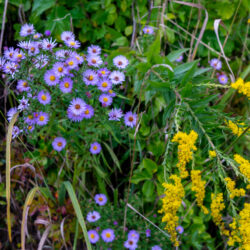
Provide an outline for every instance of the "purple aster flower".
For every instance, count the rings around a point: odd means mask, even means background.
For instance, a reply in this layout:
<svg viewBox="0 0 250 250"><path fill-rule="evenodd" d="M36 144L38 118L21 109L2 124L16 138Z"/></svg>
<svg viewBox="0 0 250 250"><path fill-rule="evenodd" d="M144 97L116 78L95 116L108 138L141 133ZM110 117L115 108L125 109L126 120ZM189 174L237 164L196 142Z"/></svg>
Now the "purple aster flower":
<svg viewBox="0 0 250 250"><path fill-rule="evenodd" d="M29 35L34 34L35 32L33 24L25 24L21 27L20 36L25 37Z"/></svg>
<svg viewBox="0 0 250 250"><path fill-rule="evenodd" d="M36 120L37 125L42 126L47 124L49 120L49 115L46 113L44 112L40 112L39 111L38 116Z"/></svg>
<svg viewBox="0 0 250 250"><path fill-rule="evenodd" d="M88 55L86 59L88 63L89 66L98 67L103 64L103 62L100 56L98 55Z"/></svg>
<svg viewBox="0 0 250 250"><path fill-rule="evenodd" d="M146 229L146 237L150 237L151 235L151 230L150 229Z"/></svg>
<svg viewBox="0 0 250 250"><path fill-rule="evenodd" d="M66 64L70 69L74 69L78 66L78 62L76 58L72 57L71 57L67 59L65 63L66 63Z"/></svg>
<svg viewBox="0 0 250 250"><path fill-rule="evenodd" d="M79 41L72 39L71 40L65 41L66 46L70 47L68 48L73 48L78 49L81 45Z"/></svg>
<svg viewBox="0 0 250 250"><path fill-rule="evenodd" d="M17 87L16 87L19 92L21 92L25 91L25 92L29 91L30 87L28 86L28 82L25 80L18 80Z"/></svg>
<svg viewBox="0 0 250 250"><path fill-rule="evenodd" d="M18 110L22 111L28 108L29 105L28 100L27 98L26 100L24 96L21 100L19 100L20 103L18 107Z"/></svg>
<svg viewBox="0 0 250 250"><path fill-rule="evenodd" d="M160 246L156 245L152 247L151 250L162 250L162 248Z"/></svg>
<svg viewBox="0 0 250 250"><path fill-rule="evenodd" d="M25 55L23 52L23 51L16 51L14 54L14 61L19 62L27 57Z"/></svg>
<svg viewBox="0 0 250 250"><path fill-rule="evenodd" d="M86 70L83 74L83 80L86 85L95 85L97 84L99 79L97 73L93 70L90 69Z"/></svg>
<svg viewBox="0 0 250 250"><path fill-rule="evenodd" d="M54 86L55 85L59 82L59 78L58 78L53 70L49 70L45 72L44 79L46 83L50 86Z"/></svg>
<svg viewBox="0 0 250 250"><path fill-rule="evenodd" d="M115 221L112 223L116 226L119 224L117 223L119 222Z"/></svg>
<svg viewBox="0 0 250 250"><path fill-rule="evenodd" d="M176 60L176 62L181 62L183 59L183 55L180 55Z"/></svg>
<svg viewBox="0 0 250 250"><path fill-rule="evenodd" d="M41 33L37 33L33 35L33 39L38 39L42 37L42 34Z"/></svg>
<svg viewBox="0 0 250 250"><path fill-rule="evenodd" d="M102 104L104 107L109 106L111 105L113 100L111 96L107 94L101 94L99 98L99 100Z"/></svg>
<svg viewBox="0 0 250 250"><path fill-rule="evenodd" d="M97 241L98 243L99 237L98 233L94 230L90 230L88 231L88 235L90 242L90 243L95 244Z"/></svg>
<svg viewBox="0 0 250 250"><path fill-rule="evenodd" d="M94 211L93 212L89 212L87 215L87 221L90 222L94 222L100 219L101 217L99 213L100 212Z"/></svg>
<svg viewBox="0 0 250 250"><path fill-rule="evenodd" d="M215 58L210 61L210 66L217 70L220 70L222 68L222 64L221 61Z"/></svg>
<svg viewBox="0 0 250 250"><path fill-rule="evenodd" d="M149 34L150 35L154 34L154 30L153 27L149 26L145 26L143 29L144 34Z"/></svg>
<svg viewBox="0 0 250 250"><path fill-rule="evenodd" d="M87 48L87 53L91 55L97 55L101 54L101 48L99 46L95 45L92 45Z"/></svg>
<svg viewBox="0 0 250 250"><path fill-rule="evenodd" d="M70 40L74 40L75 39L75 35L70 31L64 31L61 35L61 40L65 42Z"/></svg>
<svg viewBox="0 0 250 250"><path fill-rule="evenodd" d="M57 44L55 40L54 42L51 37L49 40L48 38L44 39L42 41L42 48L45 50L51 50L55 47L56 47Z"/></svg>
<svg viewBox="0 0 250 250"><path fill-rule="evenodd" d="M114 241L115 237L114 230L112 229L106 229L102 231L101 236L104 242L110 242Z"/></svg>
<svg viewBox="0 0 250 250"><path fill-rule="evenodd" d="M29 115L25 118L24 122L28 124L29 125L35 124L36 122L36 117L35 119L34 115Z"/></svg>
<svg viewBox="0 0 250 250"><path fill-rule="evenodd" d="M100 80L98 84L98 89L102 91L102 92L106 92L112 88L112 84L111 82L108 78L104 78Z"/></svg>
<svg viewBox="0 0 250 250"><path fill-rule="evenodd" d="M40 51L38 47L38 43L36 42L31 41L31 42L28 43L28 54L31 56L37 55Z"/></svg>
<svg viewBox="0 0 250 250"><path fill-rule="evenodd" d="M27 41L20 41L17 45L18 47L28 50L29 42Z"/></svg>
<svg viewBox="0 0 250 250"><path fill-rule="evenodd" d="M49 30L47 30L44 32L45 36L50 36L51 35L51 31Z"/></svg>
<svg viewBox="0 0 250 250"><path fill-rule="evenodd" d="M72 78L66 77L64 78L63 78L59 85L60 90L64 93L70 93L72 91L73 85L73 81L70 79Z"/></svg>
<svg viewBox="0 0 250 250"><path fill-rule="evenodd" d="M113 85L114 83L114 85L121 84L124 80L125 82L125 76L123 72L117 71L113 71L109 76L110 79Z"/></svg>
<svg viewBox="0 0 250 250"><path fill-rule="evenodd" d="M123 115L123 113L121 109L114 108L109 112L108 116L109 114L109 120L121 121L120 120L120 119Z"/></svg>
<svg viewBox="0 0 250 250"><path fill-rule="evenodd" d="M32 132L33 131L35 127L32 125L28 125L26 129L26 132Z"/></svg>
<svg viewBox="0 0 250 250"><path fill-rule="evenodd" d="M73 57L77 60L78 64L82 64L84 60L85 59L74 51L71 56Z"/></svg>
<svg viewBox="0 0 250 250"><path fill-rule="evenodd" d="M126 126L130 126L132 128L136 125L137 117L137 115L136 114L131 112L132 111L130 111L126 113L124 117L125 124Z"/></svg>
<svg viewBox="0 0 250 250"><path fill-rule="evenodd" d="M4 58L0 57L0 69L1 71L4 67L6 60Z"/></svg>
<svg viewBox="0 0 250 250"><path fill-rule="evenodd" d="M70 103L69 108L73 114L78 115L76 116L81 115L82 115L86 109L86 103L80 98L74 98Z"/></svg>
<svg viewBox="0 0 250 250"><path fill-rule="evenodd" d="M139 240L140 236L140 234L135 230L130 230L128 234L128 239L132 239L137 242Z"/></svg>
<svg viewBox="0 0 250 250"><path fill-rule="evenodd" d="M110 72L107 68L102 68L97 71L97 72L99 76L100 77L105 78L109 76Z"/></svg>
<svg viewBox="0 0 250 250"><path fill-rule="evenodd" d="M38 101L42 104L45 105L50 103L51 99L51 95L48 93L50 92L46 92L42 90L42 91L39 92L37 96Z"/></svg>
<svg viewBox="0 0 250 250"><path fill-rule="evenodd" d="M85 108L85 110L82 115L84 117L82 118L88 119L92 118L94 114L94 108L92 106L88 105L86 105Z"/></svg>
<svg viewBox="0 0 250 250"><path fill-rule="evenodd" d="M20 66L16 63L7 61L5 65L4 66L3 71L7 74L9 74L14 78L16 72L18 72L18 67Z"/></svg>
<svg viewBox="0 0 250 250"><path fill-rule="evenodd" d="M16 55L14 54L20 50L15 49L12 47L9 48L4 50L4 55L5 59L12 61L15 61L14 55Z"/></svg>
<svg viewBox="0 0 250 250"><path fill-rule="evenodd" d="M101 145L97 142L95 142L91 144L90 148L90 152L93 154L99 154L100 153L102 148L101 149Z"/></svg>
<svg viewBox="0 0 250 250"><path fill-rule="evenodd" d="M109 88L108 93L111 97L115 97L116 95L116 94L111 88L110 90Z"/></svg>
<svg viewBox="0 0 250 250"><path fill-rule="evenodd" d="M69 71L65 68L63 63L59 62L58 62L54 64L52 69L57 76L60 77L61 77L67 74L68 72Z"/></svg>
<svg viewBox="0 0 250 250"><path fill-rule="evenodd" d="M176 230L179 234L182 234L184 232L184 228L182 226L178 226L177 225Z"/></svg>
<svg viewBox="0 0 250 250"><path fill-rule="evenodd" d="M65 148L66 144L66 140L62 137L57 137L53 140L52 145L53 149L59 152Z"/></svg>
<svg viewBox="0 0 250 250"><path fill-rule="evenodd" d="M220 74L222 75L219 75L218 79L221 84L226 84L228 81L228 77L224 74Z"/></svg>
<svg viewBox="0 0 250 250"><path fill-rule="evenodd" d="M17 107L14 107L10 109L7 113L7 120L10 122L13 117L18 111Z"/></svg>
<svg viewBox="0 0 250 250"><path fill-rule="evenodd" d="M61 50L57 50L55 53L57 59L63 59L67 58L72 55L72 52L68 50L67 50L59 49Z"/></svg>
<svg viewBox="0 0 250 250"><path fill-rule="evenodd" d="M124 247L127 249L131 250L135 250L138 246L137 245L137 241L135 241L135 240L131 238L132 239L128 239L128 240L124 242Z"/></svg>
<svg viewBox="0 0 250 250"><path fill-rule="evenodd" d="M40 69L47 65L49 58L47 55L39 55L34 58L34 63L36 68Z"/></svg>
<svg viewBox="0 0 250 250"><path fill-rule="evenodd" d="M79 115L75 115L71 110L69 107L67 110L67 114L68 118L74 122L78 122L82 121L84 117L83 118L83 113Z"/></svg>
<svg viewBox="0 0 250 250"><path fill-rule="evenodd" d="M16 126L14 126L12 132L12 137L13 139L17 137L22 131Z"/></svg>
<svg viewBox="0 0 250 250"><path fill-rule="evenodd" d="M120 55L118 56L116 56L113 60L114 65L118 68L121 69L122 69L126 68L129 63L128 59L124 56Z"/></svg>

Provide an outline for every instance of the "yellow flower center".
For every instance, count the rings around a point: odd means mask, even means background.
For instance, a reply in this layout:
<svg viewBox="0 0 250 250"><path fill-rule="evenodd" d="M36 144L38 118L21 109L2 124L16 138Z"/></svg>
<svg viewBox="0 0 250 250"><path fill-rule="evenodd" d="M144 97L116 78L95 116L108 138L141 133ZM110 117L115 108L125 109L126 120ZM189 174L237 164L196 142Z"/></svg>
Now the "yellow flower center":
<svg viewBox="0 0 250 250"><path fill-rule="evenodd" d="M93 146L93 149L96 150L97 150L97 146ZM99 198L100 201L102 201L102 198Z"/></svg>
<svg viewBox="0 0 250 250"><path fill-rule="evenodd" d="M111 95L113 92L113 90L111 89L108 91Z"/></svg>
<svg viewBox="0 0 250 250"><path fill-rule="evenodd" d="M86 109L85 114L89 114L90 113L88 109Z"/></svg>
<svg viewBox="0 0 250 250"><path fill-rule="evenodd" d="M134 119L131 115L128 120L129 120L131 123Z"/></svg>
<svg viewBox="0 0 250 250"><path fill-rule="evenodd" d="M49 77L50 81L55 81L56 77L53 75L52 75Z"/></svg>
<svg viewBox="0 0 250 250"><path fill-rule="evenodd" d="M31 115L28 116L29 119L33 119L33 116Z"/></svg>
<svg viewBox="0 0 250 250"><path fill-rule="evenodd" d="M102 72L101 70L101 74L105 75L106 73L104 70Z"/></svg>
<svg viewBox="0 0 250 250"><path fill-rule="evenodd" d="M32 128L31 124L29 127L28 125L28 129L31 130Z"/></svg>
<svg viewBox="0 0 250 250"><path fill-rule="evenodd" d="M108 98L106 97L104 97L103 100L104 102L108 102Z"/></svg>
<svg viewBox="0 0 250 250"><path fill-rule="evenodd" d="M67 82L65 82L64 85L65 88L69 88L69 83Z"/></svg>
<svg viewBox="0 0 250 250"><path fill-rule="evenodd" d="M26 87L28 86L27 82L23 82L23 86Z"/></svg>
<svg viewBox="0 0 250 250"><path fill-rule="evenodd" d="M102 87L107 87L108 85L108 83L107 82L103 82L102 85Z"/></svg>
<svg viewBox="0 0 250 250"><path fill-rule="evenodd" d="M97 60L93 59L90 61L95 64L97 62L95 61Z"/></svg>
<svg viewBox="0 0 250 250"><path fill-rule="evenodd" d="M69 61L68 64L69 65L71 66L75 64L74 63L73 61Z"/></svg>
<svg viewBox="0 0 250 250"><path fill-rule="evenodd" d="M39 119L40 121L44 121L45 117L44 116L40 116Z"/></svg>
<svg viewBox="0 0 250 250"><path fill-rule="evenodd" d="M18 58L22 58L22 54L18 54L17 56Z"/></svg>
<svg viewBox="0 0 250 250"><path fill-rule="evenodd" d="M34 52L35 50L34 46L33 48L32 46L30 49L31 52Z"/></svg>
<svg viewBox="0 0 250 250"><path fill-rule="evenodd" d="M62 66L61 68L60 66L58 69L59 72L62 72L63 70Z"/></svg>
<svg viewBox="0 0 250 250"><path fill-rule="evenodd" d="M109 238L111 237L111 234L110 233L106 233L106 237Z"/></svg>
<svg viewBox="0 0 250 250"><path fill-rule="evenodd" d="M47 96L46 95L42 95L41 98L43 101L47 100Z"/></svg>
<svg viewBox="0 0 250 250"><path fill-rule="evenodd" d="M119 60L118 65L122 65L123 64L121 60L120 62Z"/></svg>
<svg viewBox="0 0 250 250"><path fill-rule="evenodd" d="M96 235L92 234L89 236L93 239L96 237L94 236Z"/></svg>
<svg viewBox="0 0 250 250"><path fill-rule="evenodd" d="M76 43L73 41L71 41L70 44L72 46L74 46Z"/></svg>
<svg viewBox="0 0 250 250"><path fill-rule="evenodd" d="M146 32L149 33L149 29L146 29Z"/></svg>
<svg viewBox="0 0 250 250"><path fill-rule="evenodd" d="M62 146L62 142L58 142L57 144L60 148Z"/></svg>
<svg viewBox="0 0 250 250"><path fill-rule="evenodd" d="M88 80L92 81L94 79L93 75L90 75L88 78Z"/></svg>

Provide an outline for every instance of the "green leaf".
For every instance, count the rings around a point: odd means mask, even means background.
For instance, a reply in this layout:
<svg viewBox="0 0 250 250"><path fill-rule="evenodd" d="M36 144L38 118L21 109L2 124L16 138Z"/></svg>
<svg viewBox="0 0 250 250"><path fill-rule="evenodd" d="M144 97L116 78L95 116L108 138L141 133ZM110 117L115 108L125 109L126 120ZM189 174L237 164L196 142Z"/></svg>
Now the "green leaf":
<svg viewBox="0 0 250 250"><path fill-rule="evenodd" d="M195 64L197 63L197 59L196 61L186 63L179 65L174 69L174 73L175 75L179 75L184 73L190 70L194 65Z"/></svg>
<svg viewBox="0 0 250 250"><path fill-rule="evenodd" d="M171 62L173 62L177 59L184 53L187 51L189 51L189 48L182 48L184 49L180 49L172 52L167 55L168 60Z"/></svg>
<svg viewBox="0 0 250 250"><path fill-rule="evenodd" d="M65 185L61 185L60 190L59 188L58 199L59 204L61 207L64 203L66 192Z"/></svg>
<svg viewBox="0 0 250 250"><path fill-rule="evenodd" d="M79 223L82 229L87 247L88 250L92 250L92 248L89 239L85 222L84 218L82 214L80 206L73 188L70 182L66 181L67 182L64 182L65 187L68 193L72 203L74 209Z"/></svg>
<svg viewBox="0 0 250 250"><path fill-rule="evenodd" d="M119 161L117 157L113 151L109 146L109 145L104 142L103 143L109 152L111 156L111 157L113 160L115 164L118 168L120 171L121 173L121 169Z"/></svg>
<svg viewBox="0 0 250 250"><path fill-rule="evenodd" d="M150 175L154 175L152 174L155 173L157 171L158 167L156 163L152 160L147 158L144 158L143 161L143 167L147 170Z"/></svg>
<svg viewBox="0 0 250 250"><path fill-rule="evenodd" d="M152 175L147 172L149 171L144 170L143 171L134 173L134 174L131 179L131 182L135 184L137 184L142 181L147 180L148 180L152 179Z"/></svg>
<svg viewBox="0 0 250 250"><path fill-rule="evenodd" d="M144 54L147 56L147 60L149 63L152 59L154 55L156 55L160 54L161 44L161 37L159 31L158 33L155 40L149 47L146 53Z"/></svg>
<svg viewBox="0 0 250 250"><path fill-rule="evenodd" d="M45 11L51 8L55 5L55 0L34 0L33 4L32 13L36 12L35 13L35 15L38 16L40 15Z"/></svg>
<svg viewBox="0 0 250 250"><path fill-rule="evenodd" d="M154 191L154 183L151 181L150 180L146 181L143 185L142 190L144 196L147 197L151 197L153 195Z"/></svg>

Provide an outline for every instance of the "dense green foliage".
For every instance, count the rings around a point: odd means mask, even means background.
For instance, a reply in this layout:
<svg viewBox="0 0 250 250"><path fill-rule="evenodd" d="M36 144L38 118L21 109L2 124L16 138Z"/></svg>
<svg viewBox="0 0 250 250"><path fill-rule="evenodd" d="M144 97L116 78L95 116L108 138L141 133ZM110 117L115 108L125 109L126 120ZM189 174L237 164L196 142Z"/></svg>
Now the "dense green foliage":
<svg viewBox="0 0 250 250"><path fill-rule="evenodd" d="M164 249L171 249L173 245L165 229L166 223L161 221L164 214L158 214L165 196L163 183L173 183L169 177L174 174L180 175L180 169L176 166L180 160L177 143L172 140L179 131L189 134L193 129L198 135L191 159L186 166L190 176L181 180L185 193L178 211L178 225L183 226L184 232L177 235L183 249L220 249L229 248L227 235L223 234L222 227L214 222L213 212L211 208L212 194L223 193L225 208L221 210L222 219L231 235L234 230L229 226L233 219L237 220L238 235L241 229L240 213L249 202L249 179L241 171L233 156L238 153L247 160L249 151L249 99L230 87L231 81L224 85L220 84L215 70L209 65L209 61L221 52L213 27L215 19L221 18L226 28L220 26L219 32L222 45L226 38L224 50L236 79L241 76L247 83L249 77L247 32L249 26L247 19L249 5L247 0L197 1L208 11L209 19L197 52L195 50L196 41L186 30L198 38L205 16L203 9L166 1L155 1L153 8L149 6L150 1L142 0L68 1L38 0L17 1L11 0L8 7L7 24L14 21L13 41L23 40L19 33L23 20L33 23L38 32L50 31L59 43L61 33L66 30L73 30L82 46L77 52L82 56L87 54L87 45L98 44L109 54L105 59L109 66L116 55L124 55L129 61L125 83L114 88L117 94L112 106L121 108L124 112L131 110L139 115L135 128L128 128L121 122L108 121L107 111L98 104L98 91L83 84L82 73L89 67L85 65L78 71L74 71L74 84L79 84L79 91L68 95L62 94L59 89L53 90L44 83L43 76L47 69L33 69L32 60L24 61L15 79L28 79L32 73L32 78L29 83L32 90L39 91L45 88L53 93L51 104L43 109L52 116L49 125L30 134L21 136L12 142L12 166L23 164L11 172L11 224L13 232L13 243L9 243L7 232L0 241L0 247L20 249L20 234L22 211L28 192L37 186L36 194L29 207L29 215L26 220L30 236L26 240L26 249L36 249L43 235L49 227L46 244L55 249L85 249L85 222L88 230L95 229L98 233L107 228L115 229L116 240L111 243L105 243L101 240L92 246L93 249L123 249L123 244L127 239L127 232L133 229L141 233L137 249L150 249L155 245L159 245ZM80 123L69 123L66 110L72 98L80 96L95 108L95 117ZM205 195L203 203L210 213L205 214L197 204L197 197L192 189L191 170L201 170L201 178L205 183ZM6 84L14 79L6 77L2 81L9 93L8 103L12 108L18 101L14 85ZM225 180L227 176L236 182L236 187L244 189L246 193L241 197L233 198ZM66 149L60 152L53 150L51 139L59 135L63 136L67 141ZM94 209L101 214L101 219L93 223L79 221ZM94 155L89 152L90 143L98 140L103 148L99 155ZM99 192L109 197L106 206L98 206L93 199ZM6 202L5 183L0 183L0 208L5 210ZM228 121L235 123L244 132L236 135L228 125ZM143 34L142 29L146 24L155 27L153 35ZM225 60L221 56L222 66L221 72L229 76L230 72ZM0 220L0 229L7 228L4 211ZM32 108L39 110L41 105L35 99L30 101ZM52 54L46 52L49 57L50 66L57 61ZM22 125L26 112L18 118L17 124ZM151 229L151 236L147 238L146 229ZM209 156L209 151L215 151L216 157ZM91 91L91 98L86 98L86 91ZM3 13L3 0L0 4L0 13ZM182 54L184 58L182 62L176 61ZM234 247L243 246L240 240ZM3 167L0 178L6 173ZM6 35L4 46L9 42ZM3 156L2 165L6 162ZM7 143L3 140L2 147Z"/></svg>

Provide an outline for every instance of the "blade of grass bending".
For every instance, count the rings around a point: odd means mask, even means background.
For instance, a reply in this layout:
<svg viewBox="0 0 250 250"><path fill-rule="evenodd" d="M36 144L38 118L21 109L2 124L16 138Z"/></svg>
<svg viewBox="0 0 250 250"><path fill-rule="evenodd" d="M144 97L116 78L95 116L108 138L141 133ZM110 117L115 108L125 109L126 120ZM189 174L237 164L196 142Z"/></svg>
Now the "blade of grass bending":
<svg viewBox="0 0 250 250"><path fill-rule="evenodd" d="M45 230L40 241L38 246L38 250L42 250L43 248L43 246L47 238L50 231L52 225L50 223Z"/></svg>
<svg viewBox="0 0 250 250"><path fill-rule="evenodd" d="M81 211L80 206L75 193L72 186L70 182L66 181L64 184L71 200L73 206L79 223L82 229L84 236L87 247L88 250L92 250L92 248L89 240L87 231L84 219Z"/></svg>
<svg viewBox="0 0 250 250"><path fill-rule="evenodd" d="M7 211L7 221L8 233L10 242L12 242L11 231L11 227L10 208L10 177L11 159L11 144L13 127L15 123L19 113L18 111L13 117L8 127L7 137L6 144L6 193Z"/></svg>
<svg viewBox="0 0 250 250"><path fill-rule="evenodd" d="M21 249L24 250L25 250L25 230L27 222L26 219L26 212L28 208L31 204L34 198L35 194L39 188L36 185L34 188L30 190L26 198L24 205L22 217L21 232Z"/></svg>

